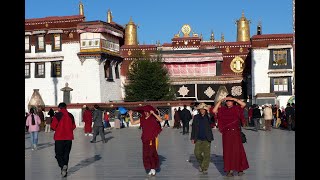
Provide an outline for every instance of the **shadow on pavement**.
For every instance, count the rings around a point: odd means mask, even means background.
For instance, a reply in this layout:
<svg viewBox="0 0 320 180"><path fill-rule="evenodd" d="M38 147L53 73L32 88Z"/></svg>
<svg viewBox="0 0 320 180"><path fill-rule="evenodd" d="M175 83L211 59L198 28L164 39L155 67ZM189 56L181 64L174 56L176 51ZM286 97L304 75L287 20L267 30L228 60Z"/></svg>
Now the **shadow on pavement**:
<svg viewBox="0 0 320 180"><path fill-rule="evenodd" d="M53 146L54 146L55 143L54 142L50 142L48 143L39 143L37 146L37 150L39 150ZM30 149L31 149L31 146L27 148L25 148L25 150Z"/></svg>
<svg viewBox="0 0 320 180"><path fill-rule="evenodd" d="M212 154L211 157L211 162L215 165L217 170L219 171L221 175L225 175L224 168L223 156L214 154Z"/></svg>
<svg viewBox="0 0 320 180"><path fill-rule="evenodd" d="M100 155L96 155L90 158L85 159L79 162L79 163L72 167L68 169L68 176L72 174L73 174L79 170L84 167L89 166L89 165L94 163L102 158Z"/></svg>
<svg viewBox="0 0 320 180"><path fill-rule="evenodd" d="M214 164L217 169L220 173L222 175L226 174L225 173L224 170L223 157L221 155L211 154L211 157L210 162ZM191 163L194 168L197 169L199 168L199 164L194 154L191 154L189 158L188 162Z"/></svg>
<svg viewBox="0 0 320 180"><path fill-rule="evenodd" d="M161 171L161 166L164 161L166 161L166 157L163 156L158 154L159 160L160 168L156 170L157 173Z"/></svg>

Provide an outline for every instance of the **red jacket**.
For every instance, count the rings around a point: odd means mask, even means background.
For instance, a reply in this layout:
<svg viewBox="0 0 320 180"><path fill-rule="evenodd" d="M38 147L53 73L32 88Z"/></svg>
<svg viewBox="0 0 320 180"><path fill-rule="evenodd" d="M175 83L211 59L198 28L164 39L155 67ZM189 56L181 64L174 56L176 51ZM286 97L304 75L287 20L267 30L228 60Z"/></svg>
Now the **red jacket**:
<svg viewBox="0 0 320 180"><path fill-rule="evenodd" d="M60 111L53 116L53 119L51 125L51 130L52 128L55 132L54 136L54 140L73 140L74 138L73 131L76 127L73 115L70 113L65 109L60 109Z"/></svg>

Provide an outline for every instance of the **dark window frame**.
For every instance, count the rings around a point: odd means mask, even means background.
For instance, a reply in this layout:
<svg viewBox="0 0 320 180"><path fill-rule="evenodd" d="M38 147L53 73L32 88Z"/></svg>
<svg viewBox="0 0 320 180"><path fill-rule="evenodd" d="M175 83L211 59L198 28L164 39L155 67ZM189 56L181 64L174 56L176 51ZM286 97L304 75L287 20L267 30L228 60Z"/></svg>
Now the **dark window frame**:
<svg viewBox="0 0 320 180"><path fill-rule="evenodd" d="M31 63L25 63L25 78L30 78L31 76ZM26 65L29 67L28 71L28 75L26 75L26 70L27 72Z"/></svg>
<svg viewBox="0 0 320 180"><path fill-rule="evenodd" d="M107 81L114 81L113 79L112 66L110 61L108 59L105 63L104 67L104 71L105 77Z"/></svg>
<svg viewBox="0 0 320 180"><path fill-rule="evenodd" d="M36 62L35 65L35 78L45 78L45 62ZM39 75L38 70L39 72L39 65L42 65L42 63L44 67L43 68L43 75Z"/></svg>
<svg viewBox="0 0 320 180"><path fill-rule="evenodd" d="M36 39L36 43L35 41L36 46L34 47L36 47L35 50L36 54L38 52L46 52L46 48L45 35L43 34L39 35L38 35ZM39 49L39 37L43 37L44 48L43 49Z"/></svg>
<svg viewBox="0 0 320 180"><path fill-rule="evenodd" d="M115 73L116 79L120 79L119 66L118 62L115 67Z"/></svg>
<svg viewBox="0 0 320 180"><path fill-rule="evenodd" d="M52 61L51 64L51 77L62 77L62 61ZM60 68L60 75L57 75L57 64L59 64Z"/></svg>
<svg viewBox="0 0 320 180"><path fill-rule="evenodd" d="M31 41L31 36L30 35L26 35L25 38L28 37L29 39L29 50L26 50L25 48L25 53L31 53L31 43L30 45Z"/></svg>
<svg viewBox="0 0 320 180"><path fill-rule="evenodd" d="M293 95L292 92L292 84L291 77L289 76L283 76L285 77L281 76L283 77L271 77L270 80L270 90L271 94L272 92L276 94L277 95ZM274 80L276 79L280 79L278 78L282 78L282 79L286 78L287 80L288 86L288 90L287 92L275 91L274 88Z"/></svg>
<svg viewBox="0 0 320 180"><path fill-rule="evenodd" d="M281 49L269 49L270 53L269 62L269 69L292 69L292 65L291 61L292 63L291 54L291 49L289 48L285 48ZM274 51L278 51L280 50L286 50L287 52L287 65L281 65L275 66L273 65L274 57Z"/></svg>
<svg viewBox="0 0 320 180"><path fill-rule="evenodd" d="M61 51L62 51L62 38L61 34L56 33L51 35L53 36L51 37L52 41L52 49L51 47L52 51L52 52ZM60 43L59 49L56 49L55 46L55 35L59 35Z"/></svg>

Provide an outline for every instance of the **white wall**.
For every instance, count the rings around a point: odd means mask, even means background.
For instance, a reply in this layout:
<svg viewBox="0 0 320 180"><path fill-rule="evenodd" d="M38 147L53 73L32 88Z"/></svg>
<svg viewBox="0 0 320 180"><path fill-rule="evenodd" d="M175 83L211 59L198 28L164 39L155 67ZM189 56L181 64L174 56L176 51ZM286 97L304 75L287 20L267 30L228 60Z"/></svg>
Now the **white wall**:
<svg viewBox="0 0 320 180"><path fill-rule="evenodd" d="M270 93L270 79L268 75L269 69L269 62L270 54L269 50L265 48L266 49L253 49L252 52L252 95L254 96L258 93ZM288 99L293 95L279 95L281 96L277 96L277 101L279 101L280 108L282 106L286 107L286 106ZM292 68L294 63L293 60L293 50L292 48L290 52L291 54L291 60ZM291 84L291 85L293 89L293 84ZM292 82L292 76L291 78L291 82Z"/></svg>
<svg viewBox="0 0 320 180"><path fill-rule="evenodd" d="M254 96L258 93L270 93L270 80L268 76L269 58L269 53L268 49L253 49L252 54L252 95Z"/></svg>

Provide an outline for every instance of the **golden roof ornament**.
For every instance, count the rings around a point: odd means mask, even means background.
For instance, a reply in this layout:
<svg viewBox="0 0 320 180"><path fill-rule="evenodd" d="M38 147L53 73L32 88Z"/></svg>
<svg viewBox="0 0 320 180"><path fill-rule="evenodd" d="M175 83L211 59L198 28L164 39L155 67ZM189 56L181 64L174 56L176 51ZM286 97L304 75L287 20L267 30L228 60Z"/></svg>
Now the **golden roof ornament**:
<svg viewBox="0 0 320 180"><path fill-rule="evenodd" d="M224 34L222 32L221 35L221 42L225 42Z"/></svg>
<svg viewBox="0 0 320 180"><path fill-rule="evenodd" d="M112 13L110 9L108 9L107 16L107 22L110 23L112 22L112 17L113 19L112 14Z"/></svg>
<svg viewBox="0 0 320 180"><path fill-rule="evenodd" d="M180 37L180 31L178 31L178 33L173 36L175 37Z"/></svg>
<svg viewBox="0 0 320 180"><path fill-rule="evenodd" d="M246 17L244 15L244 11L242 11L242 15L240 19L236 21L237 27L237 41L250 41L250 27L249 25L250 21L246 19Z"/></svg>
<svg viewBox="0 0 320 180"><path fill-rule="evenodd" d="M126 25L125 30L125 45L138 45L137 36L137 25L132 21L132 17L130 17L129 23Z"/></svg>
<svg viewBox="0 0 320 180"><path fill-rule="evenodd" d="M84 5L83 5L81 0L80 0L79 7L79 15L83 15L84 17Z"/></svg>
<svg viewBox="0 0 320 180"><path fill-rule="evenodd" d="M210 41L213 42L214 42L214 33L215 32L211 31Z"/></svg>
<svg viewBox="0 0 320 180"><path fill-rule="evenodd" d="M191 33L191 29L190 25L186 24L184 24L181 29L182 32L184 37L189 37L190 31Z"/></svg>

